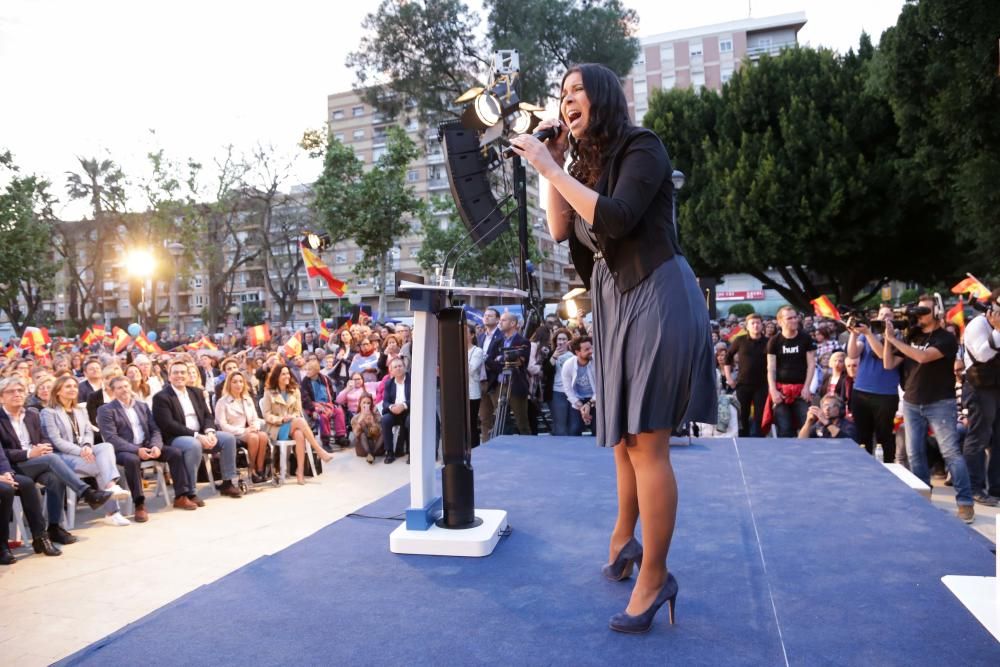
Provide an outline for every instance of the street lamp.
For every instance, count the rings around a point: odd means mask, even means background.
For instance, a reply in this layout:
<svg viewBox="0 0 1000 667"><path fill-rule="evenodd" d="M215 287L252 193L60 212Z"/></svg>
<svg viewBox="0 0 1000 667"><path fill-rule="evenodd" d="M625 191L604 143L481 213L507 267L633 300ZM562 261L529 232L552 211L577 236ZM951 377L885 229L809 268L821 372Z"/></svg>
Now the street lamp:
<svg viewBox="0 0 1000 667"><path fill-rule="evenodd" d="M147 313L146 300L146 283L150 278L153 272L154 264L154 260L152 255L148 250L138 249L132 249L126 257L126 268L128 273L132 276L140 279L141 296L140 302L136 307L141 311L137 315L137 322L145 329L143 319Z"/></svg>
<svg viewBox="0 0 1000 667"><path fill-rule="evenodd" d="M673 170L671 175L674 191L672 198L672 221L675 232L679 240L679 230L677 224L677 191L681 190L685 183L685 177L684 173L678 170Z"/></svg>

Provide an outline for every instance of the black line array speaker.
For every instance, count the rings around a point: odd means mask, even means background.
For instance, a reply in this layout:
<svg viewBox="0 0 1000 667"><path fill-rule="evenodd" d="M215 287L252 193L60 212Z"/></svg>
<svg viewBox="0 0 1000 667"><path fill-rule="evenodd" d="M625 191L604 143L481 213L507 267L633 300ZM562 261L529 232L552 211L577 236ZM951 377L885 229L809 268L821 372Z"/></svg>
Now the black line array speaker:
<svg viewBox="0 0 1000 667"><path fill-rule="evenodd" d="M477 132L466 128L459 122L454 121L439 125L439 136L443 147L450 188L461 218L471 237L479 246L486 246L509 228L509 218L499 206L490 186L488 162L481 149Z"/></svg>

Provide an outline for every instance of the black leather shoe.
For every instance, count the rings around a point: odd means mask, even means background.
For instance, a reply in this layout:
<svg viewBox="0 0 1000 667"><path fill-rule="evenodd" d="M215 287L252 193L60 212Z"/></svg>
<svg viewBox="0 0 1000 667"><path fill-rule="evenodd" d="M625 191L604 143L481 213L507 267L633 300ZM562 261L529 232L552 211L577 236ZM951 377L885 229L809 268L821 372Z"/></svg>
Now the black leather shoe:
<svg viewBox="0 0 1000 667"><path fill-rule="evenodd" d="M32 539L32 546L35 553L43 553L47 556L60 556L62 552L56 547L52 543L48 536L38 537Z"/></svg>
<svg viewBox="0 0 1000 667"><path fill-rule="evenodd" d="M63 528L62 526L56 525L49 527L47 531L48 537L53 543L61 544L65 545L72 544L78 541L78 538L74 536Z"/></svg>
<svg viewBox="0 0 1000 667"><path fill-rule="evenodd" d="M82 498L92 509L96 510L102 507L112 496L112 492L105 490L98 491L92 488L88 488L88 490L84 492Z"/></svg>
<svg viewBox="0 0 1000 667"><path fill-rule="evenodd" d="M389 464L393 463L395 459L395 457L390 453L385 456L384 463Z"/></svg>
<svg viewBox="0 0 1000 667"><path fill-rule="evenodd" d="M10 565L16 562L16 558L11 551L5 547L0 547L0 565Z"/></svg>

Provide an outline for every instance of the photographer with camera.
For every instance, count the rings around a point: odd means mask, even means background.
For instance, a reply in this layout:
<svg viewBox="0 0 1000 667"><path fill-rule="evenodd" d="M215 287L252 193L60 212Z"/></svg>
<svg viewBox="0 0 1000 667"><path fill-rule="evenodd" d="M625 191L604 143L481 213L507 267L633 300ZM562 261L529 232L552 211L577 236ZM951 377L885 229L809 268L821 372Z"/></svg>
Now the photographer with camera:
<svg viewBox="0 0 1000 667"><path fill-rule="evenodd" d="M886 369L892 369L900 366L904 392L902 406L908 458L911 472L930 486L931 482L927 459L926 439L929 425L932 429L954 485L959 518L966 523L974 522L973 499L967 466L960 450L957 426L957 411L954 388L953 364L958 350L958 340L942 327L935 298L922 294L916 307L908 310L910 325L906 332L905 341L897 337L892 321L887 321L883 343L883 364Z"/></svg>
<svg viewBox="0 0 1000 667"><path fill-rule="evenodd" d="M809 406L806 421L798 433L798 437L803 439L812 438L843 438L857 440L854 425L844 417L844 401L838 396L829 393L821 399L819 406Z"/></svg>
<svg viewBox="0 0 1000 667"><path fill-rule="evenodd" d="M997 506L1000 493L1000 353L1000 288L993 290L986 305L985 312L973 318L966 328L964 338L965 348L966 382L972 389L963 401L968 410L968 429L963 446L965 461L968 469L974 501L985 506Z"/></svg>
<svg viewBox="0 0 1000 667"><path fill-rule="evenodd" d="M849 337L847 345L848 358L858 360L858 369L850 399L850 410L857 433L857 439L869 453L873 452L876 444L881 444L883 449L883 462L889 463L895 461L896 450L893 424L899 401L898 390L900 380L898 368L886 369L882 360L883 340L868 324L850 318L848 322ZM881 304L877 316L877 323L880 329L884 323L893 319L893 309L887 304Z"/></svg>
<svg viewBox="0 0 1000 667"><path fill-rule="evenodd" d="M488 376L495 379L488 389L491 403L498 406L502 381L509 383L509 407L513 412L519 434L528 436L531 432L529 424L527 407L529 387L527 371L530 349L530 343L517 331L517 316L506 311L499 317L499 330L502 335L499 353L486 359L485 365ZM494 418L501 419L498 413Z"/></svg>

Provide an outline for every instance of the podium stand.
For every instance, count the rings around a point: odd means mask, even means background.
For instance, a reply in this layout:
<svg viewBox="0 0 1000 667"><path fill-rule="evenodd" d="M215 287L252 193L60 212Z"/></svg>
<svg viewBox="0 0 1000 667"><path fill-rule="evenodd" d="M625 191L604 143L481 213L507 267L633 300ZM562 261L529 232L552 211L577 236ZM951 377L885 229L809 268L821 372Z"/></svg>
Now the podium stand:
<svg viewBox="0 0 1000 667"><path fill-rule="evenodd" d="M414 317L411 371L410 455L410 505L406 512L406 522L390 534L390 549L393 553L479 557L490 555L507 525L507 512L496 509L475 509L475 516L483 522L471 528L451 529L435 526L443 511L442 497L437 490L436 460L435 456L436 446L438 334L437 313L444 307L447 294L523 299L528 295L518 289L462 287L420 284L403 280L397 289L408 294Z"/></svg>

